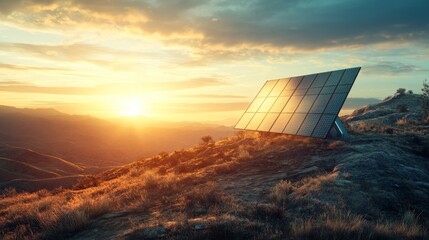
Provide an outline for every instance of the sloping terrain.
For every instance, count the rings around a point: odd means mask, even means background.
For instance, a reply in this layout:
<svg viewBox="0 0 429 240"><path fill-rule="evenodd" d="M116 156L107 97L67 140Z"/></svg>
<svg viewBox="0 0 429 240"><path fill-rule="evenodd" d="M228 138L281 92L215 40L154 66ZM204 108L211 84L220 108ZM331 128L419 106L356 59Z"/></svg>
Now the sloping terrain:
<svg viewBox="0 0 429 240"><path fill-rule="evenodd" d="M349 127L354 131L373 132L401 132L405 132L425 134L429 134L429 126L428 121L423 120L423 113L421 106L422 96L417 94L395 94L395 95L387 98L380 103L366 106L355 110L352 114L342 117L343 120L348 123Z"/></svg>
<svg viewBox="0 0 429 240"><path fill-rule="evenodd" d="M150 238L182 239L195 238L235 238L242 239L253 237L264 239L273 239L289 237L294 239L311 238L365 239L370 238L405 239L426 239L429 216L429 158L425 149L429 144L429 137L422 135L354 134L349 143L272 134L240 133L227 139L214 143L202 144L196 147L159 155L99 174L85 177L71 190L61 189L50 193L45 191L18 195L12 191L6 192L0 203L0 226L6 239L22 235L38 238L57 238L62 235L72 239L117 238L133 239Z"/></svg>
<svg viewBox="0 0 429 240"><path fill-rule="evenodd" d="M6 239L26 238L31 239L271 239L429 239L429 136L418 129L427 123L422 120L411 125L400 125L394 132L354 130L350 128L351 138L349 142L308 138L277 134L264 134L256 132L240 132L221 141L212 142L208 139L199 145L169 153L163 153L97 174L84 177L70 189L61 188L50 192L43 190L33 193L17 193L11 189L4 191L0 201L0 237Z"/></svg>
<svg viewBox="0 0 429 240"><path fill-rule="evenodd" d="M139 119L127 121L108 121L89 116L68 115L52 109L22 109L4 106L0 106L0 143L26 148L62 158L79 165L90 167L98 167L102 168L122 165L133 161L138 158L151 156L160 152L173 150L191 146L197 143L202 135L210 135L216 139L223 138L232 134L233 129L229 127L208 124L174 123L163 122L146 119Z"/></svg>
<svg viewBox="0 0 429 240"><path fill-rule="evenodd" d="M18 190L33 191L45 188L48 189L53 189L62 186L69 186L74 184L78 178L82 177L82 173L84 172L84 168L60 158L36 152L32 150L28 149L4 145L0 145L0 189L11 187L15 188ZM70 181L74 178L74 182Z"/></svg>

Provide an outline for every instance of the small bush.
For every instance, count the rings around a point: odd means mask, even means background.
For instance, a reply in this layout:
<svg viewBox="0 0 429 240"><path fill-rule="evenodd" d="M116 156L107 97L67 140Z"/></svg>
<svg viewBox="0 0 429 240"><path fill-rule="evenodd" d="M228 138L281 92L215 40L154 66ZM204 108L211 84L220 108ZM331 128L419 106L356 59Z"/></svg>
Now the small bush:
<svg viewBox="0 0 429 240"><path fill-rule="evenodd" d="M213 136L208 135L206 136L204 136L201 138L202 144L207 145L213 144L214 142L213 138L211 137Z"/></svg>
<svg viewBox="0 0 429 240"><path fill-rule="evenodd" d="M400 96L403 95L405 95L406 89L404 88L399 88L396 90L396 94Z"/></svg>

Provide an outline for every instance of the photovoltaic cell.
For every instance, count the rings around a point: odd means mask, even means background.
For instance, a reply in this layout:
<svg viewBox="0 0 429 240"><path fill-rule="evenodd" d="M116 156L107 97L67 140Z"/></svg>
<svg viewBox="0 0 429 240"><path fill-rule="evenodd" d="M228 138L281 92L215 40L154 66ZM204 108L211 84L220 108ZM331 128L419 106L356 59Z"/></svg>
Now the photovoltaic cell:
<svg viewBox="0 0 429 240"><path fill-rule="evenodd" d="M278 80L277 84L274 87L270 93L269 96L274 96L276 97L280 95L280 94L283 90L287 84L288 83L288 79L280 79L282 80Z"/></svg>
<svg viewBox="0 0 429 240"><path fill-rule="evenodd" d="M285 88L280 95L280 96L284 96L288 97L292 96L292 95L294 92L294 90L289 90Z"/></svg>
<svg viewBox="0 0 429 240"><path fill-rule="evenodd" d="M283 133L290 134L297 134L297 132L302 123L306 116L306 114L300 113L294 113L291 119L284 130Z"/></svg>
<svg viewBox="0 0 429 240"><path fill-rule="evenodd" d="M266 114L267 113L256 113L251 120L247 126L246 129L251 130L257 130L257 129L261 123L264 118Z"/></svg>
<svg viewBox="0 0 429 240"><path fill-rule="evenodd" d="M258 97L264 97L268 96L268 95L271 91L277 82L277 80L270 80L266 82L264 86L261 90L258 95Z"/></svg>
<svg viewBox="0 0 429 240"><path fill-rule="evenodd" d="M350 90L352 86L351 84L347 85L341 85L337 86L336 91L335 89L335 93L348 93Z"/></svg>
<svg viewBox="0 0 429 240"><path fill-rule="evenodd" d="M314 88L310 88L306 94L309 95L318 95L320 92L322 88L318 87Z"/></svg>
<svg viewBox="0 0 429 240"><path fill-rule="evenodd" d="M260 131L269 131L271 127L276 120L280 113L268 113L265 117L261 124L259 126L257 130Z"/></svg>
<svg viewBox="0 0 429 240"><path fill-rule="evenodd" d="M327 134L331 128L334 123L335 119L338 116L336 115L331 115L326 114L322 115L313 132L311 136L315 137L324 138L325 138Z"/></svg>
<svg viewBox="0 0 429 240"><path fill-rule="evenodd" d="M335 90L336 86L326 86L321 90L320 94L332 94Z"/></svg>
<svg viewBox="0 0 429 240"><path fill-rule="evenodd" d="M256 112L262 104L264 102L265 98L256 98L249 107L247 111L248 112Z"/></svg>
<svg viewBox="0 0 429 240"><path fill-rule="evenodd" d="M298 85L298 89L308 89L314 80L316 76L316 74L312 74L314 75L310 75L304 76L299 86Z"/></svg>
<svg viewBox="0 0 429 240"><path fill-rule="evenodd" d="M300 83L302 79L302 77L295 77L291 78L287 86L286 87L287 90L293 90L297 88Z"/></svg>
<svg viewBox="0 0 429 240"><path fill-rule="evenodd" d="M283 113L281 114L280 114L276 121L273 125L271 129L270 128L270 132L281 133L282 133L285 127L288 123L292 115L291 113Z"/></svg>
<svg viewBox="0 0 429 240"><path fill-rule="evenodd" d="M317 124L319 119L320 119L321 114L308 114L303 122L301 127L298 132L298 135L307 136L311 136L312 132Z"/></svg>
<svg viewBox="0 0 429 240"><path fill-rule="evenodd" d="M340 85L353 84L359 72L359 68L351 68L353 69L349 69L345 70L345 72L341 80Z"/></svg>
<svg viewBox="0 0 429 240"><path fill-rule="evenodd" d="M333 124L359 72L360 68L351 68L347 69L334 71L295 77L267 81L246 111L239 120L235 127L239 129L264 131L325 138Z"/></svg>
<svg viewBox="0 0 429 240"><path fill-rule="evenodd" d="M331 72L324 72L326 73L321 73L317 74L316 78L311 87L323 87L328 79L330 75Z"/></svg>
<svg viewBox="0 0 429 240"><path fill-rule="evenodd" d="M302 100L296 111L296 112L301 113L308 113L314 102L317 96L318 95L306 95Z"/></svg>
<svg viewBox="0 0 429 240"><path fill-rule="evenodd" d="M325 85L326 86L334 86L338 84L344 72L344 70L336 70L338 71L333 71L330 75Z"/></svg>
<svg viewBox="0 0 429 240"><path fill-rule="evenodd" d="M331 114L335 114L339 112L347 96L347 94L343 93L341 94L333 94L328 104L326 109L325 109L324 113Z"/></svg>
<svg viewBox="0 0 429 240"><path fill-rule="evenodd" d="M241 118L237 124L236 124L235 128L241 129L245 129L248 124L252 118L254 114L255 113L245 113Z"/></svg>
<svg viewBox="0 0 429 240"><path fill-rule="evenodd" d="M310 108L310 113L323 113L330 99L331 95L319 95L316 100L311 109Z"/></svg>
<svg viewBox="0 0 429 240"><path fill-rule="evenodd" d="M296 95L292 96L283 110L283 112L294 113L296 109L300 103L303 97L304 96L294 96Z"/></svg>
<svg viewBox="0 0 429 240"><path fill-rule="evenodd" d="M276 101L272 107L270 111L271 112L282 112L283 109L289 99L289 97L284 97L280 96Z"/></svg>
<svg viewBox="0 0 429 240"><path fill-rule="evenodd" d="M268 112L274 103L276 101L277 97L267 97L263 103L258 110L258 112Z"/></svg>

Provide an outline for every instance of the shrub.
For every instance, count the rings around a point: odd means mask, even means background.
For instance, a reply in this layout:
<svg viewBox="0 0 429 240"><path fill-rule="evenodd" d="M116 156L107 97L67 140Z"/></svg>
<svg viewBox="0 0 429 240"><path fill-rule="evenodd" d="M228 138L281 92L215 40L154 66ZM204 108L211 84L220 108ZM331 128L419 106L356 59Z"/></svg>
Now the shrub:
<svg viewBox="0 0 429 240"><path fill-rule="evenodd" d="M427 119L429 116L429 84L425 78L425 81L423 82L422 95L422 102L421 100L423 115L423 119Z"/></svg>
<svg viewBox="0 0 429 240"><path fill-rule="evenodd" d="M409 91L407 92L410 96L411 95L415 93L411 90L407 90Z"/></svg>
<svg viewBox="0 0 429 240"><path fill-rule="evenodd" d="M406 89L404 88L398 88L396 91L396 95L405 95Z"/></svg>
<svg viewBox="0 0 429 240"><path fill-rule="evenodd" d="M213 136L208 135L207 136L203 136L201 139L203 144L206 145L213 144L214 142L213 138L211 137Z"/></svg>

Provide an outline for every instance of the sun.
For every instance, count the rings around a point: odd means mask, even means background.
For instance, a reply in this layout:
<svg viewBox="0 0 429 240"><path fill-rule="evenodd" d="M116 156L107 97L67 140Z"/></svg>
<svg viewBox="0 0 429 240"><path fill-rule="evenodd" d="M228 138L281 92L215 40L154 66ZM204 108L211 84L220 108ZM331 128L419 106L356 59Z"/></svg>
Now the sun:
<svg viewBox="0 0 429 240"><path fill-rule="evenodd" d="M125 99L120 101L120 109L119 114L123 116L130 117L140 116L144 114L143 103L144 102L140 99Z"/></svg>

